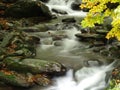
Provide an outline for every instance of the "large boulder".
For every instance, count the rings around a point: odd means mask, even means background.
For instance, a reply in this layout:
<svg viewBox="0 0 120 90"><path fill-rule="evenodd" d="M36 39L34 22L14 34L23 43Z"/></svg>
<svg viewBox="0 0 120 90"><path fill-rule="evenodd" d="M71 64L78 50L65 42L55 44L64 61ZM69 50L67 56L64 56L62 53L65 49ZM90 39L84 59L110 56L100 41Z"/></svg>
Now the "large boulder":
<svg viewBox="0 0 120 90"><path fill-rule="evenodd" d="M5 16L10 17L20 18L25 17L29 17L42 16L47 18L51 18L52 16L50 12L48 7L43 3L41 1L27 0L20 0L18 1L14 4L9 7L9 8L5 10Z"/></svg>
<svg viewBox="0 0 120 90"><path fill-rule="evenodd" d="M9 68L7 69L19 72L26 73L38 74L45 73L45 74L54 76L57 75L61 75L65 74L66 69L65 68L62 64L55 62L51 61L47 61L38 59L31 59L33 58L29 59L31 58L22 59L22 60L18 58L14 57L10 57L6 58L3 62L4 62L5 65L6 63L6 68Z"/></svg>

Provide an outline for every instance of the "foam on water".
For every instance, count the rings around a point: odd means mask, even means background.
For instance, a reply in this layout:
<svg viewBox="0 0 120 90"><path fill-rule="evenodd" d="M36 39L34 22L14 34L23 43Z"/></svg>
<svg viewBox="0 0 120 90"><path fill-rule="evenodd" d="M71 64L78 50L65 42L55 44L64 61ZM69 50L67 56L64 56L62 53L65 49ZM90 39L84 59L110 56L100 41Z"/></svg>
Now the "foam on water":
<svg viewBox="0 0 120 90"><path fill-rule="evenodd" d="M56 9L60 10L65 11L67 12L69 16L78 16L82 17L86 16L86 12L80 11L75 11L71 9L71 5L74 1L75 3L75 0L50 0L47 4L47 5L50 9L52 12L52 9Z"/></svg>
<svg viewBox="0 0 120 90"><path fill-rule="evenodd" d="M103 90L107 87L109 80L110 79L106 80L106 77L108 77L107 73L111 71L114 67L113 66L114 63L111 64L107 66L93 67L95 66L91 67L84 67L81 69L75 72L75 78L74 75L73 70L69 70L65 76L63 77L55 78L54 81L54 85L49 87L46 89L44 90Z"/></svg>

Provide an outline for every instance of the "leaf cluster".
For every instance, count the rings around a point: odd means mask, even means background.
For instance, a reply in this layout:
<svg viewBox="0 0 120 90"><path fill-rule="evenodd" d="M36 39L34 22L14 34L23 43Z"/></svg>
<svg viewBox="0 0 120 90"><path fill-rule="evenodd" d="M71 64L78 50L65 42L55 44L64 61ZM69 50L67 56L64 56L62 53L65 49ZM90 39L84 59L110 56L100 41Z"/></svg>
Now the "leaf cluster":
<svg viewBox="0 0 120 90"><path fill-rule="evenodd" d="M109 17L112 18L112 23L111 21L112 28L106 36L107 40L108 39L115 37L120 41L120 0L82 0L82 3L80 7L83 9L84 8L88 8L90 9L87 15L81 23L84 28L89 27L94 27L96 23L97 24L103 24L105 19Z"/></svg>

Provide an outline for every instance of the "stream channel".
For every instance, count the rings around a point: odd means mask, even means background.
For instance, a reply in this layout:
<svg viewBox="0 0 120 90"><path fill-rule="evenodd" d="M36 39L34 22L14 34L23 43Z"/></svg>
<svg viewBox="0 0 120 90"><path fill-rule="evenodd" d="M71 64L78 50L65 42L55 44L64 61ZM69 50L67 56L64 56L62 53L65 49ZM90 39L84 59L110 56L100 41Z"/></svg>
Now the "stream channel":
<svg viewBox="0 0 120 90"><path fill-rule="evenodd" d="M107 65L106 62L106 58L95 53L91 52L91 51L88 47L90 46L85 43L80 42L75 36L75 34L80 33L82 32L74 25L68 23L64 29L59 25L61 22L58 21L59 29L55 30L50 30L46 32L43 34L43 38L41 38L41 46L40 44L37 48L37 58L40 58L44 60L53 60L61 63L67 67L68 69L68 71L66 75L61 77L57 77L53 79L53 83L54 82L51 86L43 88L37 87L30 90L104 90L108 85L109 80L110 76L110 72L113 70L114 66L115 63L114 63ZM78 22L81 17L85 17L86 13L87 12L80 11L76 11L71 9L71 5L75 0L49 0L49 2L45 4L50 8L50 9L53 14L55 14L58 16L58 20L60 18L64 19L63 18L69 17L76 18ZM64 37L67 36L67 38L62 39L57 42L58 44L58 46L54 45L57 43L54 41L52 41L52 37L49 37L52 35L59 35ZM55 9L63 11L67 13L68 14L63 15L53 12L52 11L54 9ZM82 0L76 0L77 1L75 2L80 2ZM45 41L48 41L46 45ZM98 62L102 62L102 66L100 63ZM86 65L86 61L87 63L89 65ZM45 34L46 37L44 37L44 34Z"/></svg>
<svg viewBox="0 0 120 90"><path fill-rule="evenodd" d="M68 68L68 70L65 76L53 78L53 84L48 87L35 87L28 90L104 90L108 85L110 77L111 72L114 68L115 64L114 62L111 64L107 64L106 57L104 57L96 53L93 53L89 48L89 47L88 43L83 42L85 43L79 41L75 34L80 33L81 33L80 29L75 26L75 23L65 23L61 22L62 19L67 18L74 18L77 20L77 24L79 24L81 19L82 18L86 16L86 12L71 9L71 4L76 1L77 2L81 2L81 0L48 0L50 1L45 4L48 6L52 13L56 15L58 18L59 19L54 22L55 24L53 25L56 25L54 29L44 32L36 33L31 33L34 34L38 34L43 38L39 38L41 39L41 44L37 46L37 54L36 58L39 58L45 60L51 60L56 61L61 63ZM68 13L66 14L60 14L52 11L54 9L58 10ZM63 38L54 42L52 36L58 36ZM64 25L64 29L63 27Z"/></svg>

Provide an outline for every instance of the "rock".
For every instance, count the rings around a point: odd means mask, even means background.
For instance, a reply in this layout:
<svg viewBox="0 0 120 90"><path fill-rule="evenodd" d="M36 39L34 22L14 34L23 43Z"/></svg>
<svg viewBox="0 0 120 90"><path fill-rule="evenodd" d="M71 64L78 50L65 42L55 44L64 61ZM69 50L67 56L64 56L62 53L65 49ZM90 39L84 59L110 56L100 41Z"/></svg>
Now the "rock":
<svg viewBox="0 0 120 90"><path fill-rule="evenodd" d="M95 33L105 35L110 31L104 30L100 29L102 30L99 29L95 31L97 32Z"/></svg>
<svg viewBox="0 0 120 90"><path fill-rule="evenodd" d="M28 87L32 86L30 82L27 82L26 76L21 74L15 73L13 75L13 72L9 71L10 74L5 74L4 72L0 71L0 81L1 81L7 84L20 87Z"/></svg>
<svg viewBox="0 0 120 90"><path fill-rule="evenodd" d="M88 67L97 66L101 66L102 64L103 63L98 60L94 59L92 60L88 60L84 62L84 65Z"/></svg>
<svg viewBox="0 0 120 90"><path fill-rule="evenodd" d="M40 37L41 38L48 38L52 36L47 32L35 32L33 33L29 33L30 36Z"/></svg>
<svg viewBox="0 0 120 90"><path fill-rule="evenodd" d="M60 40L65 39L63 38L67 38L67 35L56 35L52 36L53 41Z"/></svg>
<svg viewBox="0 0 120 90"><path fill-rule="evenodd" d="M17 1L19 0L2 0L3 3L12 3Z"/></svg>
<svg viewBox="0 0 120 90"><path fill-rule="evenodd" d="M58 40L60 41L55 41L54 44L56 46L62 46L63 45L62 41Z"/></svg>
<svg viewBox="0 0 120 90"><path fill-rule="evenodd" d="M27 42L34 45L34 44L37 45L35 44L40 44L40 38L35 36L28 36L30 37L26 39Z"/></svg>
<svg viewBox="0 0 120 90"><path fill-rule="evenodd" d="M52 11L59 14L67 14L67 12L59 9L54 9L53 7Z"/></svg>
<svg viewBox="0 0 120 90"><path fill-rule="evenodd" d="M19 73L12 71L7 70L7 72L11 73L9 74L5 74L5 72L4 71L0 71L0 79L3 83L4 81L4 84L10 85L14 86L27 88L31 87L36 84L41 86L45 86L49 84L50 84L51 81L50 80L47 76L40 74L33 75L29 73Z"/></svg>
<svg viewBox="0 0 120 90"><path fill-rule="evenodd" d="M25 32L40 32L40 29L36 27L20 27L19 29Z"/></svg>
<svg viewBox="0 0 120 90"><path fill-rule="evenodd" d="M89 12L90 9L86 8L83 8L82 11L87 12Z"/></svg>
<svg viewBox="0 0 120 90"><path fill-rule="evenodd" d="M5 4L0 3L0 10L4 10L8 8L4 5Z"/></svg>
<svg viewBox="0 0 120 90"><path fill-rule="evenodd" d="M112 9L116 8L119 4L118 2L114 3L109 2L106 4L107 8Z"/></svg>
<svg viewBox="0 0 120 90"><path fill-rule="evenodd" d="M77 21L73 18L65 18L67 19L63 19L62 22L71 23L75 23Z"/></svg>
<svg viewBox="0 0 120 90"><path fill-rule="evenodd" d="M103 41L105 41L106 40L104 35L95 34L89 33L78 33L74 35L79 38L79 39L83 41L86 40L90 40L91 39L96 40L100 41L98 40Z"/></svg>
<svg viewBox="0 0 120 90"><path fill-rule="evenodd" d="M72 2L71 8L74 10L80 10L80 3L76 2L74 2L73 4Z"/></svg>
<svg viewBox="0 0 120 90"><path fill-rule="evenodd" d="M109 51L105 49L103 50L102 51L101 49L100 54L107 57L108 55L109 57Z"/></svg>
<svg viewBox="0 0 120 90"><path fill-rule="evenodd" d="M9 57L4 60L4 64L6 64L6 66L9 70L13 70L18 72L27 73L27 72L29 73L36 74L40 74L42 73L55 76L56 75L61 75L65 74L66 70L64 66L59 63L51 61L47 61L38 59L31 59L33 58L29 59L31 58L22 59L22 60L18 58L14 57Z"/></svg>
<svg viewBox="0 0 120 90"><path fill-rule="evenodd" d="M93 48L93 52L96 52L94 53L99 52L104 49L105 49L105 46L101 46L99 47L95 47Z"/></svg>
<svg viewBox="0 0 120 90"><path fill-rule="evenodd" d="M47 18L45 19L50 19L52 16L47 6L43 3L39 1L27 0L20 0L18 1L14 4L9 7L9 8L5 10L5 16L10 17L18 18L27 17L34 17L39 16Z"/></svg>
<svg viewBox="0 0 120 90"><path fill-rule="evenodd" d="M106 44L104 42L100 41L94 41L92 45L90 46L97 47L104 46Z"/></svg>
<svg viewBox="0 0 120 90"><path fill-rule="evenodd" d="M0 47L5 48L12 40L14 36L14 34L12 33L7 33L4 37L0 45Z"/></svg>
<svg viewBox="0 0 120 90"><path fill-rule="evenodd" d="M41 43L45 45L52 45L53 41L52 38L43 38L45 39L41 39Z"/></svg>
<svg viewBox="0 0 120 90"><path fill-rule="evenodd" d="M48 0L39 0L46 3L50 1Z"/></svg>

